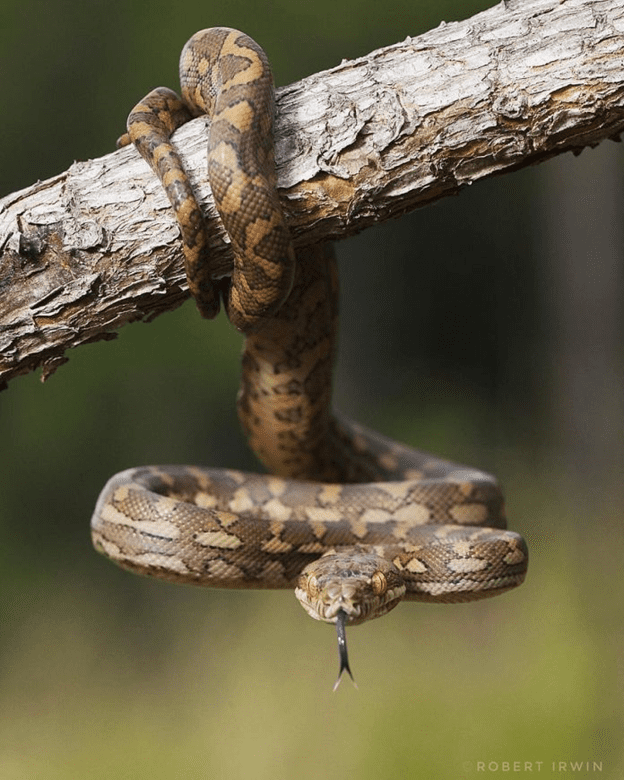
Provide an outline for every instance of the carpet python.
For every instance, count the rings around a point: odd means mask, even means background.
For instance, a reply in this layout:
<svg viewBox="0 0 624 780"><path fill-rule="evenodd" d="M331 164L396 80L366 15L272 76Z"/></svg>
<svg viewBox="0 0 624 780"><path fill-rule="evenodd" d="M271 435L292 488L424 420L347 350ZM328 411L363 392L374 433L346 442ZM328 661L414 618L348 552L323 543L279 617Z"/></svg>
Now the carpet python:
<svg viewBox="0 0 624 780"><path fill-rule="evenodd" d="M214 28L196 33L183 48L180 65L182 99L166 88L155 89L130 112L127 133L118 144L133 142L161 180L180 224L189 288L203 316L214 317L222 294L230 320L246 334L238 412L251 446L271 474L265 475L196 466L148 466L130 469L111 478L100 495L90 524L95 548L126 569L175 582L225 588L291 588L312 618L337 625L341 674L349 669L344 628L390 612L402 600L454 603L496 595L523 583L529 557L524 539L506 528L502 493L493 476L400 444L336 414L330 405L337 322L338 281L334 256L329 244L298 250L296 259L277 193L272 141L275 90L265 52L245 34L226 28ZM235 260L231 281L215 285L208 274L204 220L170 137L177 126L204 112L211 118L208 145L208 175L217 209L230 238Z"/></svg>

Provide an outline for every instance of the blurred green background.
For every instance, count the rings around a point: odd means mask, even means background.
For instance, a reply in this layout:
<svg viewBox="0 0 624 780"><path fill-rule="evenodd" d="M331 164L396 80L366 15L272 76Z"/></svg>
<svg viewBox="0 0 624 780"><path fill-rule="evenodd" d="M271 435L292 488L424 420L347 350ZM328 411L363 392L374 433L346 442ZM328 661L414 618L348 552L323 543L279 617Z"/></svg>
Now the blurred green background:
<svg viewBox="0 0 624 780"><path fill-rule="evenodd" d="M0 780L219 778L462 778L509 775L504 763L518 761L524 774L551 776L589 776L597 761L603 778L624 777L623 587L621 583L624 443L622 230L624 157L620 146L610 143L477 185L454 197L339 244L343 311L336 400L342 411L405 442L496 472L505 486L511 527L527 537L532 556L528 580L520 589L489 602L451 607L409 604L348 634L357 691L347 679L333 695L337 661L334 631L307 618L290 593L221 592L178 587L135 577L112 566L91 549L88 522L99 491L110 474L135 464L181 462L254 468L234 416L240 340L224 320L202 323L191 302L153 322L124 328L115 342L83 347L43 386L35 375L16 380L0 398ZM195 30L216 25L240 27L266 47L279 85L488 7L489 0L295 2L232 0L225 5L107 0L3 0L0 16L0 72L3 95L0 196L112 150L131 106L154 85L177 86L177 59L183 43Z"/></svg>

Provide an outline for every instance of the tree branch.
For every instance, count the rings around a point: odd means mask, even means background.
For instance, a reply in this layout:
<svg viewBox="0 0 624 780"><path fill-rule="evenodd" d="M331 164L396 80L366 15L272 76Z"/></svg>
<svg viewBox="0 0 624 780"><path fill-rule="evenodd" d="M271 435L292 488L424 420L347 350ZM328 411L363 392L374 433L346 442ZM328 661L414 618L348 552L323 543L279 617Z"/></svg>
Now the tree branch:
<svg viewBox="0 0 624 780"><path fill-rule="evenodd" d="M617 137L624 129L624 8L619 0L508 0L461 23L444 24L417 38L411 38L278 90L276 149L280 189L297 245L346 237L374 223L424 205L480 179L542 161L554 155ZM179 233L163 189L132 147L93 160L75 163L67 172L0 200L0 383L42 365L44 379L60 365L68 348L115 335L113 331L129 321L151 318L182 303L188 295L182 268ZM205 178L206 118L199 118L180 129L174 137L205 213L211 238L215 277L230 272L231 259Z"/></svg>

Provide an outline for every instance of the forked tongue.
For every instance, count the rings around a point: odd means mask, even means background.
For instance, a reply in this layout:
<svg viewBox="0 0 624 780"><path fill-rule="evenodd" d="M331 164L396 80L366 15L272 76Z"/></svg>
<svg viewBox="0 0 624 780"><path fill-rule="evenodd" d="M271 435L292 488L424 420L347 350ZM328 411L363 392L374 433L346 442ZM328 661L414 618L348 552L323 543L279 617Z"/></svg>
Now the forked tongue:
<svg viewBox="0 0 624 780"><path fill-rule="evenodd" d="M347 615L345 611L341 609L337 614L336 623L340 664L339 673L338 677L333 687L334 692L338 688L344 671L346 670L351 678L354 685L357 689L357 684L356 684L349 666L347 645L346 640L346 625Z"/></svg>

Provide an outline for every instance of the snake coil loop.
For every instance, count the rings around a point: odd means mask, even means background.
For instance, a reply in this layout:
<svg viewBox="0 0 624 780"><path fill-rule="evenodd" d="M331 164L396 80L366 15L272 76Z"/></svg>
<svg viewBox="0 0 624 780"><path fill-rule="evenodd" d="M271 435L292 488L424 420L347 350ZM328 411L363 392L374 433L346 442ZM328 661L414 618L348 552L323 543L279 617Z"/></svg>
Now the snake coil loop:
<svg viewBox="0 0 624 780"><path fill-rule="evenodd" d="M342 673L349 670L344 628L387 613L403 599L452 603L494 596L522 583L529 559L524 539L506 528L502 494L494 477L395 442L331 412L331 387L337 317L337 273L331 247L319 246L294 253L277 193L272 140L274 89L268 62L262 49L243 32L217 27L195 34L183 48L180 65L182 98L164 87L153 91L132 110L120 146L132 141L163 183L180 225L190 291L205 317L216 315L219 297L210 278L206 254L207 242L202 214L169 136L180 124L201 113L209 114L208 173L215 202L231 241L235 259L227 307L229 318L247 334L238 411L250 444L272 475L190 466L156 466L131 469L111 478L99 497L91 522L94 546L125 569L176 582L223 588L291 588L312 618L337 624Z"/></svg>

